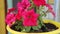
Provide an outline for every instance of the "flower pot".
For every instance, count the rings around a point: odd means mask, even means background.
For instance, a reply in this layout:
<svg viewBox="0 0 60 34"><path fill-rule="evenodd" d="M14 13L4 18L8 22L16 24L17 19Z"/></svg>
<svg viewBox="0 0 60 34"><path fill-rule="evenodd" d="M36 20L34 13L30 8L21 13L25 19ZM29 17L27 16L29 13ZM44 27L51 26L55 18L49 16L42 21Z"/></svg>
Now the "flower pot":
<svg viewBox="0 0 60 34"><path fill-rule="evenodd" d="M7 24L7 31L11 33L12 34L60 34L60 23L58 22L56 22L52 20L42 20L46 23L51 23L58 27L58 29L53 31L40 33L27 33L19 32L12 30Z"/></svg>

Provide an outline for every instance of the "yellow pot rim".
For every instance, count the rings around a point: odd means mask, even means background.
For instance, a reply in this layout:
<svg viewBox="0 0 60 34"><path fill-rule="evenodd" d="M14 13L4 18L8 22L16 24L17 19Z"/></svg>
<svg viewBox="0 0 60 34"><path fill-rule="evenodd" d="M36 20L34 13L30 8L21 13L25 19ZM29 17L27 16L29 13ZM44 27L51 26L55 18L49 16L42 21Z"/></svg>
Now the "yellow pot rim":
<svg viewBox="0 0 60 34"><path fill-rule="evenodd" d="M59 33L60 32L60 28L59 25L60 27L60 23L58 22L56 22L52 20L44 20L46 19L42 20L47 23L49 22L54 24L55 25L56 23L57 27L59 27L58 29L53 31L47 32L39 33L42 34L53 33ZM15 33L19 34L17 33L23 33L25 32L20 32L12 30L7 24L7 31L9 32L17 34Z"/></svg>

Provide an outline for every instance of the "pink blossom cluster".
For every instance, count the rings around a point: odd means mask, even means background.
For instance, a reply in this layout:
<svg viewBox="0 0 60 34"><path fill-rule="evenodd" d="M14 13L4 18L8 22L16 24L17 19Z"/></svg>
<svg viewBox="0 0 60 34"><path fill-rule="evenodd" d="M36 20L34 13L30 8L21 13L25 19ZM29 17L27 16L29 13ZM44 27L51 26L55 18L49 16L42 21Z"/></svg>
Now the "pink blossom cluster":
<svg viewBox="0 0 60 34"><path fill-rule="evenodd" d="M12 13L10 13L16 9L14 8L9 9L7 13L6 20L5 20L8 25L11 26L13 22L16 22L14 21L19 20L20 21L21 20L22 21L24 26L37 26L38 25L37 21L39 16L41 15L39 14L37 14L34 10L34 8L33 8L30 10L27 9L31 6L31 2L30 4L29 0L22 0L22 1L17 3L17 12L19 13L16 14ZM43 6L49 7L48 8L53 15L54 17L55 15L55 14L52 8L49 4L47 4L45 0L32 0L32 1L35 5L39 7L40 6L42 5Z"/></svg>

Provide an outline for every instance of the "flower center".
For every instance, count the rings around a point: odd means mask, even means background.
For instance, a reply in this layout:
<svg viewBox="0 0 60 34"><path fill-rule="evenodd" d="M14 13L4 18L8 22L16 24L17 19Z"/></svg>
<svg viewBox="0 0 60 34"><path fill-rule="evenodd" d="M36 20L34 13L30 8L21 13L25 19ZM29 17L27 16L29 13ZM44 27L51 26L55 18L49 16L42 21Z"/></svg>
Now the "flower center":
<svg viewBox="0 0 60 34"><path fill-rule="evenodd" d="M33 16L28 16L28 18L31 18Z"/></svg>

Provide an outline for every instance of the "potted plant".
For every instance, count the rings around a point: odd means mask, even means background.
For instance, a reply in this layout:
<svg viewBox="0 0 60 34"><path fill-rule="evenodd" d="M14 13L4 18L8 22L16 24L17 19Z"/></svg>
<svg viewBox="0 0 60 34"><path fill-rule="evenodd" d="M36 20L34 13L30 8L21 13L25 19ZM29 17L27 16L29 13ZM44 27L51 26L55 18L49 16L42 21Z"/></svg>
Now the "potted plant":
<svg viewBox="0 0 60 34"><path fill-rule="evenodd" d="M21 1L17 3L17 7L16 8L12 8L8 10L6 18L6 20L5 20L7 24L7 31L11 33L12 34L59 34L60 32L60 23L56 22L52 20L48 20L43 18L44 17L46 17L47 13L51 12L51 13L55 18L55 14L52 7L50 6L52 5L47 4L45 0L21 0ZM44 9L45 7L49 9L45 10Z"/></svg>

